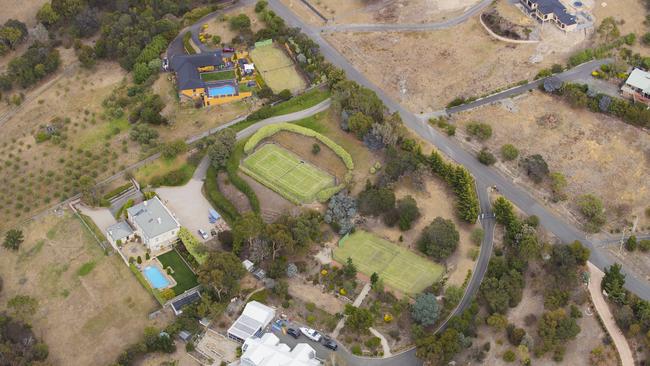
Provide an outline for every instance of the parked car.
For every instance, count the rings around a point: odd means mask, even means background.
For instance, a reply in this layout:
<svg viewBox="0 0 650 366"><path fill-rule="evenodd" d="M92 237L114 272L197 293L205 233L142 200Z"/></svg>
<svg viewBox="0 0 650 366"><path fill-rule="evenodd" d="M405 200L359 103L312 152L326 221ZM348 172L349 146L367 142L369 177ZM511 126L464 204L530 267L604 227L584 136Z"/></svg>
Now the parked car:
<svg viewBox="0 0 650 366"><path fill-rule="evenodd" d="M207 233L201 229L199 229L198 232L201 237L205 240L207 240L209 238Z"/></svg>
<svg viewBox="0 0 650 366"><path fill-rule="evenodd" d="M330 338L325 338L323 343L324 347L328 348L334 351L336 351L338 347L337 343Z"/></svg>
<svg viewBox="0 0 650 366"><path fill-rule="evenodd" d="M164 71L168 70L169 66L169 62L168 58L165 57L162 62L162 67Z"/></svg>
<svg viewBox="0 0 650 366"><path fill-rule="evenodd" d="M301 334L300 330L292 328L288 328L287 330L287 334L291 336L295 339L299 338Z"/></svg>
<svg viewBox="0 0 650 366"><path fill-rule="evenodd" d="M322 338L322 335L315 330L310 328L302 327L298 329L301 331L302 335L303 334L308 338L319 343Z"/></svg>
<svg viewBox="0 0 650 366"><path fill-rule="evenodd" d="M235 52L235 49L231 47L223 47L222 50L222 52L226 52L231 53Z"/></svg>

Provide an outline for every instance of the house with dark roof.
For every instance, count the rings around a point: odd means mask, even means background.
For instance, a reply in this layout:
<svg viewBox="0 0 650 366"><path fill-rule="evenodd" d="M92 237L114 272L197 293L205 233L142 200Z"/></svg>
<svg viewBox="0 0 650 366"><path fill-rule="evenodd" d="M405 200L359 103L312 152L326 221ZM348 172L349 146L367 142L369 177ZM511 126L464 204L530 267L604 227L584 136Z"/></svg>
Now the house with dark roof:
<svg viewBox="0 0 650 366"><path fill-rule="evenodd" d="M186 55L174 55L170 61L170 68L174 73L180 97L194 101L199 101L205 106L224 104L251 96L253 91L247 87L240 87L237 74L240 65L225 57L220 50L214 52Z"/></svg>
<svg viewBox="0 0 650 366"><path fill-rule="evenodd" d="M557 27L566 32L575 30L577 27L577 19L575 15L569 13L565 5L559 0L519 0L529 14L543 23L548 22L554 23Z"/></svg>

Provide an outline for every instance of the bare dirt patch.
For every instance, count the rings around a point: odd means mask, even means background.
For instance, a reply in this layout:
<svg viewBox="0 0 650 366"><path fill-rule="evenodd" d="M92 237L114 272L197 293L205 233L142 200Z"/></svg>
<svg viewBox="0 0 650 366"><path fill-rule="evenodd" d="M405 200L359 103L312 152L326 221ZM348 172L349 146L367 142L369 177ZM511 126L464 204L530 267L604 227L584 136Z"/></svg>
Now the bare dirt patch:
<svg viewBox="0 0 650 366"><path fill-rule="evenodd" d="M387 227L380 219L368 220L367 225L370 231L391 241L407 247L412 250L417 252L416 242L424 228L435 218L439 216L445 219L452 219L460 235L459 245L455 252L446 260L448 284L459 286L463 284L468 273L474 266L474 261L470 255L470 251L479 249L470 242L471 231L478 226L468 224L458 219L455 214L453 203L453 194L444 183L435 178L430 178L426 180L424 191L419 191L412 188L410 184L402 182L397 185L395 192L397 200L411 194L415 199L421 212L421 217L410 230L403 232L396 228Z"/></svg>
<svg viewBox="0 0 650 366"><path fill-rule="evenodd" d="M150 325L159 325L166 320L150 321L147 315L158 306L152 297L142 287L117 255L105 256L78 219L66 211L63 216L50 215L21 227L25 234L25 241L18 253L3 252L0 258L0 272L4 280L4 289L0 298L0 303L4 305L8 299L18 294L27 295L37 298L39 302L39 309L32 322L37 335L43 338L49 347L51 363L62 365L84 365L107 364L113 361L125 346L138 340L144 327ZM82 276L78 272L82 265L93 262L95 267L86 275Z"/></svg>
<svg viewBox="0 0 650 366"><path fill-rule="evenodd" d="M596 17L598 25L605 17L612 17L619 21L618 27L619 27L621 34L636 33L637 37L641 36L645 33L650 30L644 23L647 11L641 0L627 0L605 1L595 1L592 10L593 15Z"/></svg>
<svg viewBox="0 0 650 366"><path fill-rule="evenodd" d="M579 217L573 199L581 194L593 193L602 198L605 204L610 228L620 228L625 220L632 223L634 215L639 217L638 227L647 227L650 223L644 212L650 201L650 188L647 183L650 179L648 168L650 164L650 139L647 132L624 123L614 118L580 109L573 109L560 100L536 91L514 100L515 109L507 109L500 105L488 106L454 116L453 120L458 126L456 138L476 152L484 145L498 156L500 147L505 144L512 144L520 150L520 157L532 154L541 154L547 162L551 172L556 171L564 174L568 182L567 192L569 201L559 204L552 204L549 199L549 185L534 185L517 166L517 162L498 162L495 166L518 182L527 186L529 190L561 212L570 217ZM465 126L470 121L484 122L492 126L493 136L483 144L466 141ZM548 115L550 105L558 118L557 127L553 128L538 124L540 117Z"/></svg>
<svg viewBox="0 0 650 366"><path fill-rule="evenodd" d="M478 16L450 29L428 32L392 33L336 33L328 35L327 39L349 60L374 83L415 113L431 112L442 108L455 98L479 96L523 80L532 80L539 70L555 63L563 63L579 40L565 37L566 41L558 43L551 41L538 44L511 44L492 39L478 21Z"/></svg>
<svg viewBox="0 0 650 366"><path fill-rule="evenodd" d="M346 304L344 301L328 292L325 292L320 288L300 278L295 277L288 280L289 286L289 294L305 302L313 302L317 307L322 309L326 312L333 315L337 313L342 313Z"/></svg>
<svg viewBox="0 0 650 366"><path fill-rule="evenodd" d="M29 26L33 26L37 23L36 19L36 15L41 6L49 1L45 0L31 0L27 1L19 0L0 0L0 9L3 9L0 13L0 23L4 24L9 19L16 19L25 23Z"/></svg>

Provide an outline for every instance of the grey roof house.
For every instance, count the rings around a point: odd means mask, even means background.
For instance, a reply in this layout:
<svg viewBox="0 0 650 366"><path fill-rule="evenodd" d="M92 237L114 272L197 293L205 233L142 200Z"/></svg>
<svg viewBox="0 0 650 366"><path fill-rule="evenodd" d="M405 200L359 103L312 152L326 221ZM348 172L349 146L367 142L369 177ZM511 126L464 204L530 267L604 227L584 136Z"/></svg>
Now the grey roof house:
<svg viewBox="0 0 650 366"><path fill-rule="evenodd" d="M128 221L133 226L135 233L141 238L144 245L149 249L153 251L158 251L169 247L177 238L178 232L180 228L180 224L158 197L156 197L138 204L127 209Z"/></svg>
<svg viewBox="0 0 650 366"><path fill-rule="evenodd" d="M650 104L650 73L637 68L635 68L630 74L621 89L623 95L636 101L642 102L646 104Z"/></svg>
<svg viewBox="0 0 650 366"><path fill-rule="evenodd" d="M122 220L110 226L106 230L107 235L107 239L115 246L119 243L124 243L132 238L134 234L133 229L126 221Z"/></svg>
<svg viewBox="0 0 650 366"><path fill-rule="evenodd" d="M559 0L520 0L520 2L526 9L529 14L543 23L546 22L553 22L559 29L566 31L574 31L577 27L577 20L576 16L569 13L566 6Z"/></svg>

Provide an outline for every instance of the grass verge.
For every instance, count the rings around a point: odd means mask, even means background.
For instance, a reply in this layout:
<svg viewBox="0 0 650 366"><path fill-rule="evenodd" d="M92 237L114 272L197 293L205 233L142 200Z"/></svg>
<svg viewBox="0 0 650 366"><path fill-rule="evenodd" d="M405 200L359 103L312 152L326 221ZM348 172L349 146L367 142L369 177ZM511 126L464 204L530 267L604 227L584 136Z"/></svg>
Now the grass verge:
<svg viewBox="0 0 650 366"><path fill-rule="evenodd" d="M177 283L173 288L176 295L179 295L192 288L198 285L198 282L196 276L184 261L180 255L176 250L173 250L156 257L166 269L171 266L173 272L171 275Z"/></svg>
<svg viewBox="0 0 650 366"><path fill-rule="evenodd" d="M144 276L137 268L132 262L129 266L131 271L134 275L138 281L156 300L160 305L164 305L165 302L158 291L152 288L149 283L144 277Z"/></svg>

